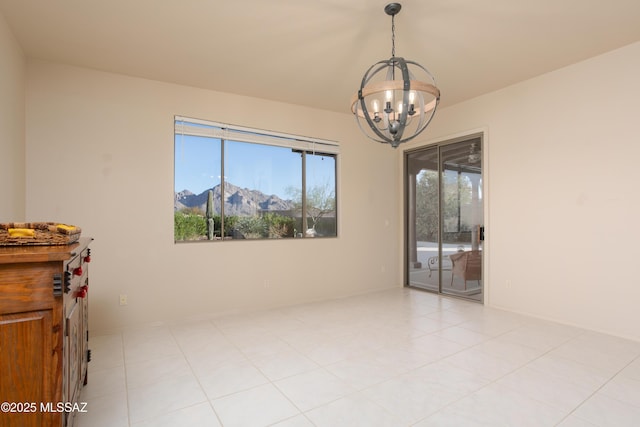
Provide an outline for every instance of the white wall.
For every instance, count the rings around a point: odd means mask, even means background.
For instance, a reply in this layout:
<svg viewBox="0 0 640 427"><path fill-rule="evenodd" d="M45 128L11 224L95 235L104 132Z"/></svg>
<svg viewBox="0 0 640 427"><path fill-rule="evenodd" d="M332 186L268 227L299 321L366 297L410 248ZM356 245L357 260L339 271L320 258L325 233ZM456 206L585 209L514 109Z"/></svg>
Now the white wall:
<svg viewBox="0 0 640 427"><path fill-rule="evenodd" d="M351 116L31 60L27 67L27 219L71 222L84 227L84 234L95 237L91 285L91 323L94 331L158 320L262 308L351 294L401 285L402 267L401 151L391 156L388 148L362 138ZM636 122L640 89L640 43L635 44L440 111L424 137L436 141L471 130L487 129L488 163L486 167L488 305L640 340L639 283L634 267L640 233L636 221L640 203L633 173L640 151ZM343 146L340 167L340 238L317 241L272 241L174 245L172 233L173 157L172 126L174 114L338 140ZM118 294L129 294L129 306L118 307ZM273 284L265 290L264 280Z"/></svg>
<svg viewBox="0 0 640 427"><path fill-rule="evenodd" d="M25 89L25 82L26 60L22 51L6 23L4 16L0 15L0 159L0 182L2 186L0 201L0 222L23 221L25 216Z"/></svg>
<svg viewBox="0 0 640 427"><path fill-rule="evenodd" d="M433 142L474 129L487 128L488 163L485 167L489 214L486 232L489 279L486 285L489 305L640 340L640 277L637 270L640 239L640 191L636 177L640 155L639 109L640 88L640 42L626 47L439 111L428 131Z"/></svg>
<svg viewBox="0 0 640 427"><path fill-rule="evenodd" d="M352 116L261 100L38 61L27 62L27 216L29 220L62 221L83 227L83 236L94 236L90 293L91 326L94 332L146 322L184 318L193 315L259 309L401 286L401 266L395 261L400 250L395 231L401 219L396 208L400 200L395 190L400 171L390 148L369 142L360 133ZM180 115L340 141L339 168L339 238L330 239L173 244L173 116ZM119 294L128 294L128 306L119 306ZM266 279L272 284L268 289L263 286Z"/></svg>

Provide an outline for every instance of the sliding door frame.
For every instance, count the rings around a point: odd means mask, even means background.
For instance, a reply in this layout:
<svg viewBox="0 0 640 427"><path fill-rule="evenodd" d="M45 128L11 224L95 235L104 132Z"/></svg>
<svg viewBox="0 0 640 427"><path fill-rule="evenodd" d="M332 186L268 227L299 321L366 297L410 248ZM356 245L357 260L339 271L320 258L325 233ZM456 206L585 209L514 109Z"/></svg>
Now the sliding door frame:
<svg viewBox="0 0 640 427"><path fill-rule="evenodd" d="M483 197L483 204L482 202L484 231L482 266L482 281L483 297L481 303L489 305L489 272L490 240L488 236L490 231L488 209L489 201L487 173L489 166L489 147L487 133L487 129L480 129L447 137L438 140L430 141L425 144L408 148L403 151L402 161L403 181L403 210L404 230L403 243L404 247L403 254L403 282L405 287L419 288L410 284L410 270L409 263L412 258L409 247L411 220L415 221L416 215L415 206L411 206L411 202L408 164L409 156L414 153L429 149L436 149L438 160L438 173L441 178L440 151L442 147L479 138L482 149L481 153L482 183L481 189ZM441 250L443 234L441 213L442 193L442 185L439 181L438 190L438 221L439 225L438 235L439 261L438 272L439 278L438 295L458 297L451 294L442 292L442 282L441 271L442 263ZM464 298L472 302L473 300Z"/></svg>

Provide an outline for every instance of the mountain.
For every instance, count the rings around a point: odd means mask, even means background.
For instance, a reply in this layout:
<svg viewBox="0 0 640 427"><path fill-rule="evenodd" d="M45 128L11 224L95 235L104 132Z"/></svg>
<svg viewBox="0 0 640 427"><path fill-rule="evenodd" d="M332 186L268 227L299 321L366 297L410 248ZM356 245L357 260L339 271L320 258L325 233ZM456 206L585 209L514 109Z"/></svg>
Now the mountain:
<svg viewBox="0 0 640 427"><path fill-rule="evenodd" d="M260 191L241 188L229 183L225 183L224 201L225 203L225 215L234 215L247 216L256 214L265 211L288 211L294 209L294 203L290 200L284 200L275 195L266 195ZM177 211L187 208L197 208L205 212L208 195L208 189L197 195L186 189L175 194L174 201L174 210ZM216 185L210 190L213 190L214 208L214 212L220 212L221 200L221 185Z"/></svg>

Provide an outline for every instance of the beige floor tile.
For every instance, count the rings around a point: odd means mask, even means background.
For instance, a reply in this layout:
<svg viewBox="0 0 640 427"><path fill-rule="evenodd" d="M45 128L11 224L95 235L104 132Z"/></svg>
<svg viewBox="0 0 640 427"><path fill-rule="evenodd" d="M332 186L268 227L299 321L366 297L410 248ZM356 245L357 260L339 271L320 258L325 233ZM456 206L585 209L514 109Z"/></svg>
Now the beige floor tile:
<svg viewBox="0 0 640 427"><path fill-rule="evenodd" d="M204 316L166 324L157 324L89 338L94 360L89 364L89 384L80 396L88 403L88 413L78 414L78 427L209 426L351 427L454 426L547 426L576 427L637 426L640 419L640 343L511 313L421 291L403 288L346 298L223 317Z"/></svg>

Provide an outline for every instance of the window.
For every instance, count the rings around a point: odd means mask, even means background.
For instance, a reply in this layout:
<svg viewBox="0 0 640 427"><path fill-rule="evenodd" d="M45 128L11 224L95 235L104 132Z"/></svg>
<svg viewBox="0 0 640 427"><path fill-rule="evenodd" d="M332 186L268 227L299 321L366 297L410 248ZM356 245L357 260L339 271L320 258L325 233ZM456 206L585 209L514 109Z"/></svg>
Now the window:
<svg viewBox="0 0 640 427"><path fill-rule="evenodd" d="M335 142L251 129L176 116L174 130L174 241L182 241L337 237L337 216L336 179L338 146Z"/></svg>

